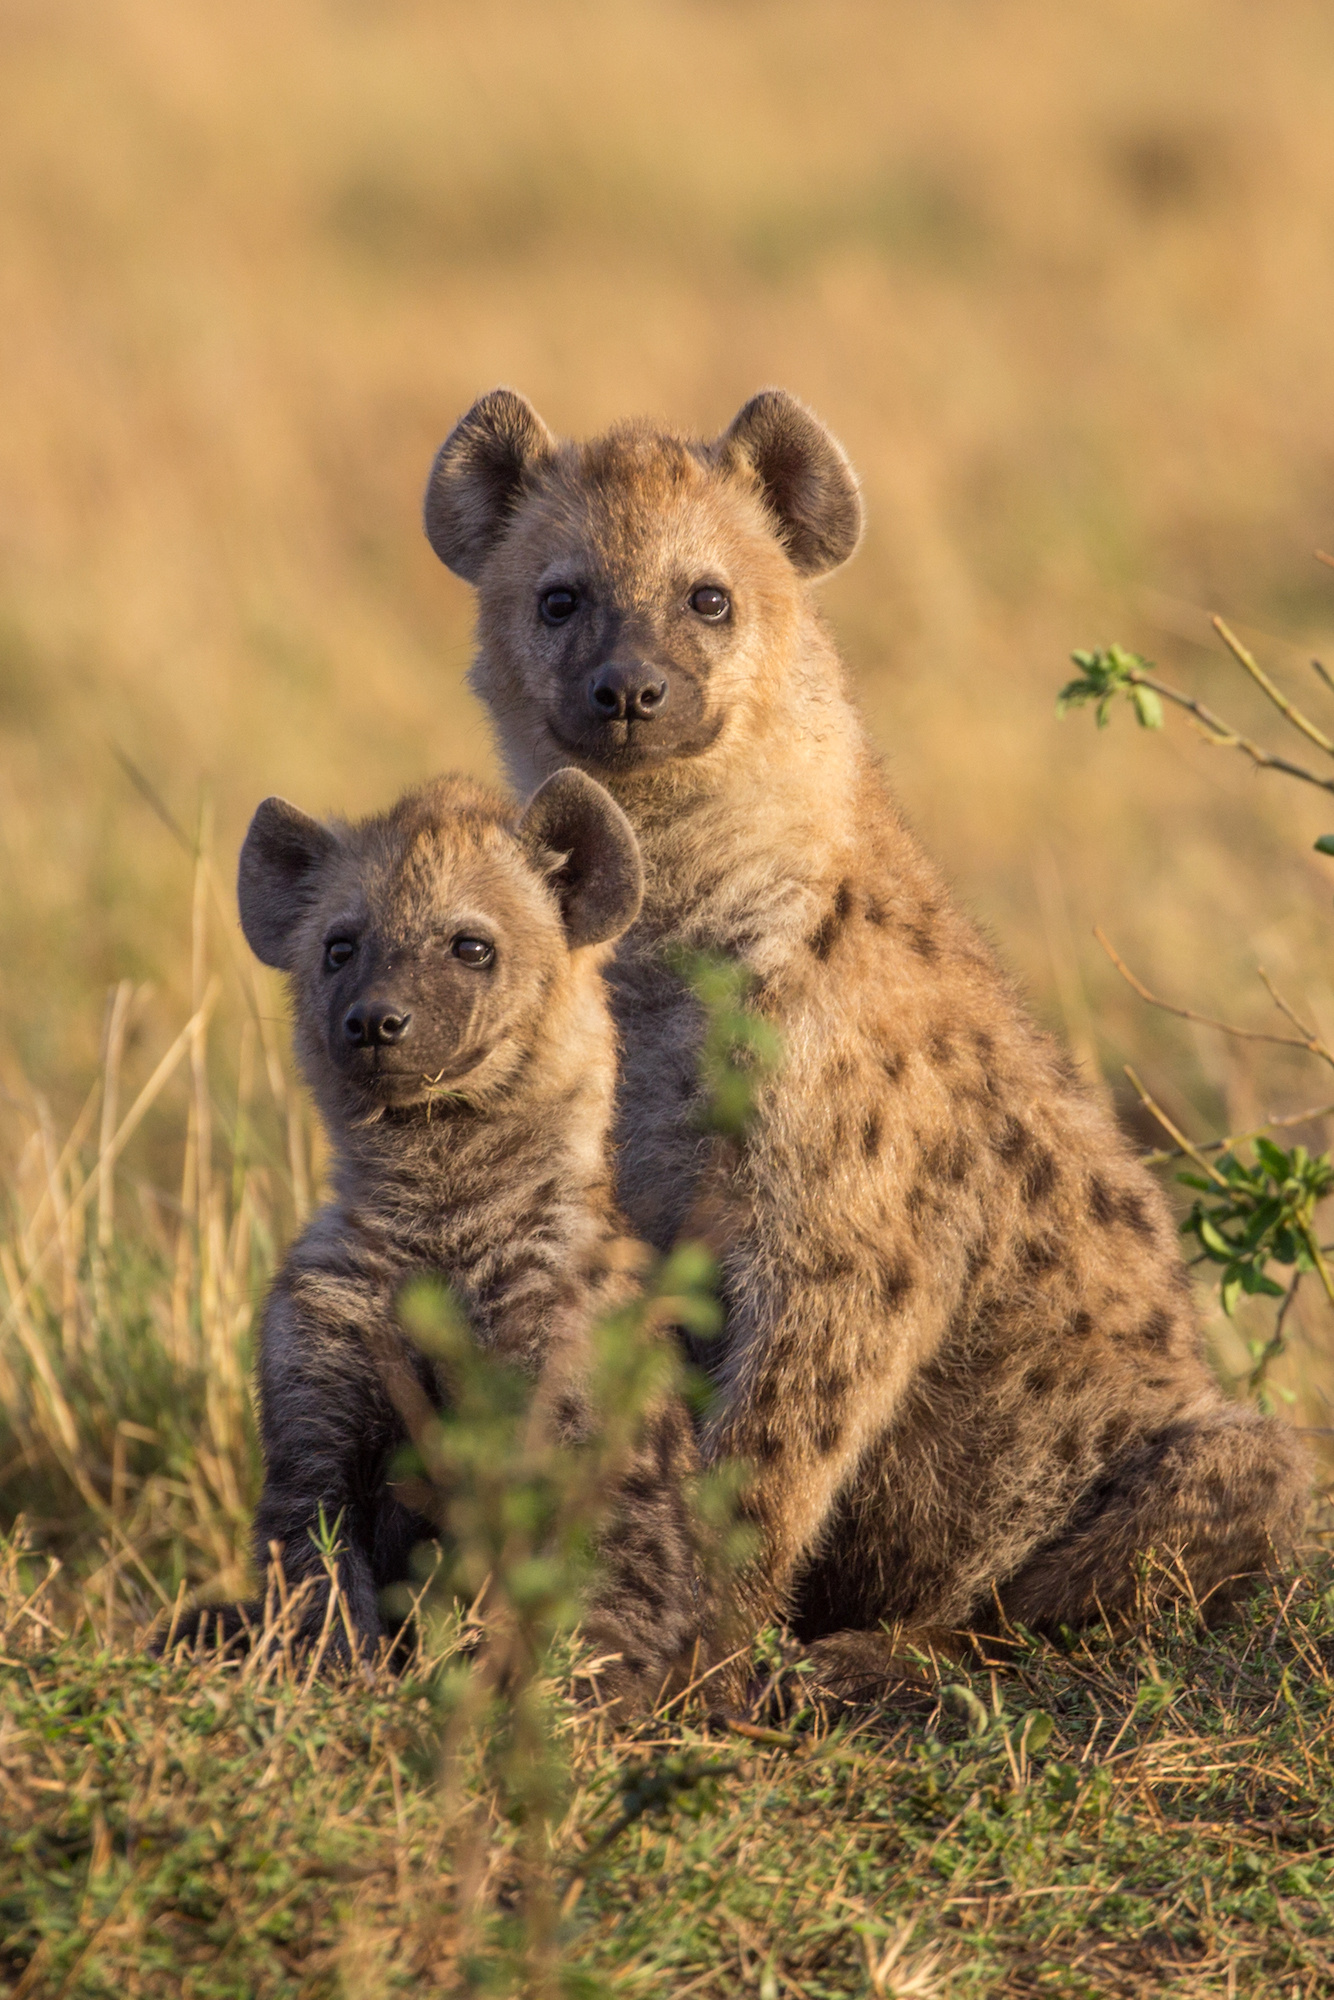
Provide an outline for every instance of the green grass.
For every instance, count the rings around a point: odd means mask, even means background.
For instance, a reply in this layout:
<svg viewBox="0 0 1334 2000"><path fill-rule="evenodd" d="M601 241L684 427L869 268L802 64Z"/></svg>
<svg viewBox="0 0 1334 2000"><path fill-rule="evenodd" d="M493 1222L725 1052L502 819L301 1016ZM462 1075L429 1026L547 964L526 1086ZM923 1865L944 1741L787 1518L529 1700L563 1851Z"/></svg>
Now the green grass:
<svg viewBox="0 0 1334 2000"><path fill-rule="evenodd" d="M557 1691L558 1730L569 1756L570 1788L552 1852L562 1906L559 1990L655 1995L949 1995L1328 1994L1334 1976L1334 1783L1330 1669L1334 1659L1334 1568L1317 1556L1222 1635L1167 1614L1130 1635L1093 1631L1067 1651L1017 1638L988 1665L942 1666L912 1706L829 1714L802 1704L800 1673L780 1668L752 1738L669 1716L619 1739ZM465 1938L450 1891L451 1826L439 1777L439 1708L448 1690L449 1643L399 1676L315 1678L281 1663L161 1662L146 1657L114 1602L109 1635L91 1599L18 1610L41 1565L10 1564L2 1665L0 1967L18 1994L272 1996L523 1990L505 1976L506 1910L514 1905L515 1831L471 1759L468 1789L484 1805L487 1917ZM691 1789L644 1782L679 1769L682 1758L722 1773Z"/></svg>
<svg viewBox="0 0 1334 2000"><path fill-rule="evenodd" d="M133 1099L118 1087L114 1034L101 1090L61 1144L40 1105L15 1144L8 1225L0 1237L0 1577L0 1988L32 2000L184 1995L194 2000L487 1992L532 1996L782 1996L1327 1995L1334 1987L1334 1564L1316 1548L1225 1631L1205 1633L1186 1606L1147 1608L1133 1630L1092 1630L1064 1649L1015 1634L969 1665L929 1662L911 1699L843 1712L812 1705L794 1648L772 1633L757 1645L751 1722L723 1728L688 1703L625 1735L573 1699L569 1641L559 1640L524 1725L484 1691L451 1606L430 1610L420 1648L400 1674L318 1676L278 1647L239 1662L148 1656L149 1628L189 1594L232 1595L245 1587L247 1518L258 1476L245 1370L254 1304L315 1178L309 1127L268 1033L273 1009L262 995L226 1085L211 1066L202 1012ZM110 1171L136 1117L158 1120ZM559 1911L551 1949L537 1947L543 1910ZM173 1151L181 1170L170 1194L160 1185Z"/></svg>

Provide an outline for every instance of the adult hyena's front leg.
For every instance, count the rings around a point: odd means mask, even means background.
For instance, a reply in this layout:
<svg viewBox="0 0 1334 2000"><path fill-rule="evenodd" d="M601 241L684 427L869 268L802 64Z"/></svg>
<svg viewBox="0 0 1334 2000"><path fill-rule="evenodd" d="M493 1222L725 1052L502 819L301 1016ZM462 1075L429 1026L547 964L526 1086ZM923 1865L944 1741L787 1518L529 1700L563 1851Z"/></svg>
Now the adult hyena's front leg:
<svg viewBox="0 0 1334 2000"><path fill-rule="evenodd" d="M913 1323L904 1308L911 1284L896 1266L893 1284L843 1272L788 1290L778 1324L738 1339L730 1325L731 1353L723 1409L706 1440L706 1459L742 1467L740 1513L754 1531L757 1543L722 1593L711 1636L714 1657L744 1648L757 1630L784 1617L797 1571L827 1528L837 1496L850 1481L869 1442L889 1425L905 1391ZM885 1321L890 1313L903 1319L903 1335L893 1343L896 1363L885 1366ZM733 1698L745 1680L745 1668L740 1661L722 1677Z"/></svg>

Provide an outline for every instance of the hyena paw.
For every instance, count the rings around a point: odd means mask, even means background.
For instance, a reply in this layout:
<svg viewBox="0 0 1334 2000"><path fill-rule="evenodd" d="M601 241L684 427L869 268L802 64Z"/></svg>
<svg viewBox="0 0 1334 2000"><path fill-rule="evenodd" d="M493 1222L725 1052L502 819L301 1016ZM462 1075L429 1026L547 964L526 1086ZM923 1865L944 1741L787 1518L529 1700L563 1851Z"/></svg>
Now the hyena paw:
<svg viewBox="0 0 1334 2000"><path fill-rule="evenodd" d="M936 1680L919 1655L928 1651L941 1652L940 1635L923 1633L849 1630L831 1634L810 1644L805 1655L813 1667L807 1683L813 1695L856 1706L888 1701L900 1706L936 1699Z"/></svg>

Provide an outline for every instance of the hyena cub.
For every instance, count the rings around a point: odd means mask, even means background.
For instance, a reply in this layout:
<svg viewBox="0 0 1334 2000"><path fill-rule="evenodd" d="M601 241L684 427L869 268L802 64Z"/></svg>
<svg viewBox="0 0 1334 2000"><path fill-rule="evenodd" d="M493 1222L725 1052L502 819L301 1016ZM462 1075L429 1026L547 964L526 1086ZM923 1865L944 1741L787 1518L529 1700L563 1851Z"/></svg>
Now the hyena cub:
<svg viewBox="0 0 1334 2000"><path fill-rule="evenodd" d="M592 1320L631 1295L608 1155L617 1050L603 988L602 961L641 906L642 876L636 841L621 811L596 782L569 768L544 783L520 818L503 798L463 778L441 779L360 825L322 825L276 797L258 807L241 852L238 893L243 931L258 957L289 975L299 1057L333 1142L335 1196L304 1229L273 1286L261 1326L258 1369L265 1476L253 1534L261 1571L277 1541L289 1583L315 1580L307 1618L318 1629L328 1597L313 1533L321 1520L341 1522L340 1580L357 1632L370 1649L381 1635L380 1591L407 1576L411 1549L431 1531L392 1491L388 1469L405 1436L403 1387L441 1402L431 1366L402 1333L395 1308L405 1283L420 1273L439 1273L463 1302L480 1344L537 1377L557 1430L573 1438L586 1431L585 1344ZM646 1417L619 1503L613 1502L586 1628L599 1651L621 1654L603 1684L630 1706L653 1693L696 1635L696 1583L684 1497L694 1449L685 1409L666 1399Z"/></svg>

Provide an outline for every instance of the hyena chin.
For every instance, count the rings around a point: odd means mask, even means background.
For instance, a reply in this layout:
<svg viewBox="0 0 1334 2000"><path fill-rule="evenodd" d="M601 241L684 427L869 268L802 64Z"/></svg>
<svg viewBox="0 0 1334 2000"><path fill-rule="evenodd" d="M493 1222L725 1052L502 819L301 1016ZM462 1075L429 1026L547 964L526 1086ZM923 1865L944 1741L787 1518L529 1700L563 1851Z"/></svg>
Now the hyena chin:
<svg viewBox="0 0 1334 2000"><path fill-rule="evenodd" d="M303 1231L271 1288L259 1335L258 1375L264 1482L253 1531L260 1574L279 1544L288 1590L304 1585L303 1635L322 1630L328 1601L327 1572L315 1540L321 1523L338 1524L340 1588L361 1648L371 1655L384 1637L380 1593L408 1577L412 1551L431 1531L389 1483L413 1411L439 1407L444 1390L398 1322L404 1284L428 1272L449 1282L482 1346L536 1378L538 1405L558 1436L588 1435L588 1334L596 1318L633 1295L623 1223L612 1196L609 1143L617 1053L602 972L612 944L639 911L643 877L634 832L607 792L580 771L566 768L545 781L521 816L506 799L464 778L442 778L360 825L322 825L279 798L259 806L242 849L238 886L242 928L259 958L288 974L298 1056L329 1133L335 1194ZM699 1588L686 1501L696 1451L685 1407L665 1396L650 1406L608 1506L584 1630L603 1662L600 1690L629 1710L649 1702L700 1634ZM196 1631L234 1633L254 1620L237 1607L198 1613ZM333 1654L350 1655L339 1625Z"/></svg>
<svg viewBox="0 0 1334 2000"><path fill-rule="evenodd" d="M1134 1607L1144 1551L1213 1614L1294 1543L1307 1497L1308 1465L1291 1429L1224 1400L1207 1366L1166 1200L1064 1054L1034 1024L996 961L904 824L868 746L810 584L852 554L862 528L858 486L843 451L810 413L782 391L763 391L710 443L631 422L588 444L557 441L522 397L500 389L480 398L440 449L426 494L426 530L439 557L478 589L478 644L471 682L489 706L510 771L523 785L572 760L609 786L638 831L647 875L643 915L619 948L611 978L624 1052L618 1116L620 1195L637 1230L662 1246L706 1222L720 1251L728 1317L706 1454L745 1461L761 1552L741 1576L719 1634L722 1643L784 1614L821 1652L829 1675L871 1681L882 1626L967 1627L999 1615L1046 1627ZM721 950L743 962L787 1053L741 1146L709 1147L694 1116L699 1013L670 965L675 946Z"/></svg>

